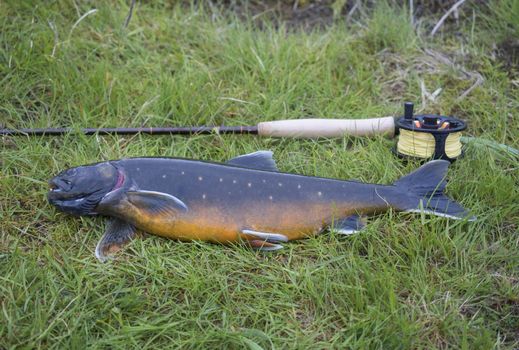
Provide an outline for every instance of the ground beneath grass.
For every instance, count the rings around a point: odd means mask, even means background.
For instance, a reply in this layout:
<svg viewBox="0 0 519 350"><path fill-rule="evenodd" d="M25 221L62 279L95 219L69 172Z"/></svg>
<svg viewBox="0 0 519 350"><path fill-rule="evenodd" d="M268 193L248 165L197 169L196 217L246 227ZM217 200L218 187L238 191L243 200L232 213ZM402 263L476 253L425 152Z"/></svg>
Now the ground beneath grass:
<svg viewBox="0 0 519 350"><path fill-rule="evenodd" d="M71 134L60 138L3 137L0 148L0 348L251 348L354 348L451 348L482 349L519 347L519 159L478 142L468 144L463 158L450 166L447 193L479 217L475 223L391 212L371 218L366 230L349 238L331 233L287 244L282 251L264 255L243 247L180 242L149 236L137 239L113 261L101 265L92 253L104 229L104 218L75 218L59 213L46 202L47 180L65 167L131 156L174 156L220 161L262 149L271 149L281 171L389 184L421 165L415 161L404 162L392 155L393 140L380 137L372 139L298 140L216 135L186 137L152 136L84 136ZM277 7L307 12L325 25L292 25L274 10L237 12L231 7L206 4L137 3L128 27L123 27L129 8L123 1L97 2L62 1L51 3L6 1L0 3L0 123L6 127L90 127L182 125L252 125L260 121L306 117L361 118L400 114L403 101L415 101L419 112L452 114L469 122L466 134L519 148L519 76L513 48L518 38L519 1L508 0L497 3L464 4L433 36L429 34L449 6L425 8L424 2L416 1L413 13L389 3L356 2L279 2ZM258 2L232 2L233 6L258 6ZM277 14L257 22L264 12ZM327 14L318 17L312 8Z"/></svg>

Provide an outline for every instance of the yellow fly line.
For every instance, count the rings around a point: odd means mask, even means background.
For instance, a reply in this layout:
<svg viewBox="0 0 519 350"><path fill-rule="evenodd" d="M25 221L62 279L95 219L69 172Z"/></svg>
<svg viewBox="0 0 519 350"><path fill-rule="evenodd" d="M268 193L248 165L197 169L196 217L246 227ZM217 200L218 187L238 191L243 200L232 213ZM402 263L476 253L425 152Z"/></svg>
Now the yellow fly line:
<svg viewBox="0 0 519 350"><path fill-rule="evenodd" d="M425 158L429 158L434 155L436 140L432 134L425 132L415 132L403 129L400 129L400 136L397 145L397 149L398 153L410 156ZM455 132L448 135L445 142L445 153L448 157L453 159L461 155L462 149L462 145L460 140L461 136L461 132Z"/></svg>

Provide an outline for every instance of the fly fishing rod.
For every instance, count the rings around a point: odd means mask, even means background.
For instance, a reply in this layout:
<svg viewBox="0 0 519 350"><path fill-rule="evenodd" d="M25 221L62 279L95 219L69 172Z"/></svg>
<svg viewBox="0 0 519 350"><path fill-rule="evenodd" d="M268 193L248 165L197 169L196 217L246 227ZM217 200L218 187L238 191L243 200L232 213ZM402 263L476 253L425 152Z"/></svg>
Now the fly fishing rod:
<svg viewBox="0 0 519 350"><path fill-rule="evenodd" d="M323 137L337 137L346 135L357 136L371 136L379 134L388 134L393 135L395 129L393 116L383 118L345 120L341 119L304 119L261 122L255 126L208 126L186 127L149 127L127 128L86 128L77 130L72 128L49 128L27 129L0 129L0 135L15 136L57 136L77 132L87 135L92 135L96 134L103 135L115 134L120 135L146 134L155 135L162 135L166 134L175 135L214 134L252 134L270 137L298 137L302 138Z"/></svg>
<svg viewBox="0 0 519 350"><path fill-rule="evenodd" d="M149 127L127 128L86 128L82 129L66 128L10 129L0 129L0 135L9 136L57 136L77 132L87 135L131 135L138 134L161 135L192 135L215 134L249 134L267 137L307 138L324 137L328 138L348 136L369 136L384 135L390 137L399 136L394 151L398 156L425 159L444 159L452 161L462 155L462 142L468 143L475 139L462 136L462 131L466 129L466 123L454 117L428 114L415 116L413 112L414 104L407 101L404 105L404 115L400 117L388 117L364 119L300 119L271 121L261 122L253 126L206 126L184 127ZM519 155L517 150L485 139L486 144L490 144L495 148L502 149L515 156Z"/></svg>

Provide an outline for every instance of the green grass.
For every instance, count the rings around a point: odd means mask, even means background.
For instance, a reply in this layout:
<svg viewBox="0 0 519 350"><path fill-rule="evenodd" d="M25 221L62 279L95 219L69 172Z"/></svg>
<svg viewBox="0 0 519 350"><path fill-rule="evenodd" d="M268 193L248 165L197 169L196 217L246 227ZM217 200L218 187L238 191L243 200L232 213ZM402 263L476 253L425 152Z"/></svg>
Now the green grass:
<svg viewBox="0 0 519 350"><path fill-rule="evenodd" d="M219 161L261 149L272 149L281 171L389 184L419 166L418 161L403 162L392 155L393 140L383 138L324 140L263 139L251 136L217 136L170 137L162 136L104 137L69 135L59 138L3 138L0 150L0 348L250 348L354 348L462 348L466 349L517 348L519 344L519 160L484 147L468 146L464 157L450 167L448 193L480 218L473 223L391 212L372 218L365 232L348 238L329 233L285 245L284 251L263 255L246 249L202 243L181 243L152 236L134 242L116 259L105 264L97 262L92 252L105 227L103 218L75 218L59 213L46 202L47 179L66 167L130 156L177 156ZM0 3L0 123L8 127L184 125L222 124L251 125L260 121L303 117L360 118L401 113L402 101L413 100L422 112L453 114L470 122L467 134L519 147L519 99L517 70L507 70L493 50L491 38L504 34L491 12L467 12L458 26L451 22L432 40L426 36L438 18L423 18L414 30L406 10L381 6L357 12L353 25L338 18L332 27L319 31L292 31L268 22L260 29L210 7L139 3L128 29L121 28L129 6L123 1L86 3L61 1L51 4L9 1ZM422 100L421 81L429 92L443 88L437 100ZM462 99L458 98L476 82L468 72L481 74L485 81ZM80 16L95 6L98 10L73 27ZM50 26L49 21L57 28L58 43Z"/></svg>

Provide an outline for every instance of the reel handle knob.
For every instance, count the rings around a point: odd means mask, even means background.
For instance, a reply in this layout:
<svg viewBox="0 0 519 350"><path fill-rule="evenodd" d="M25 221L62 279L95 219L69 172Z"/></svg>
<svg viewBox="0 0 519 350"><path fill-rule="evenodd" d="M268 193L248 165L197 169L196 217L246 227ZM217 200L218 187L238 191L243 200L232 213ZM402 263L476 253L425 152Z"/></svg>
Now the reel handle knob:
<svg viewBox="0 0 519 350"><path fill-rule="evenodd" d="M404 118L409 120L413 119L414 108L414 104L411 102L405 102L404 105Z"/></svg>

